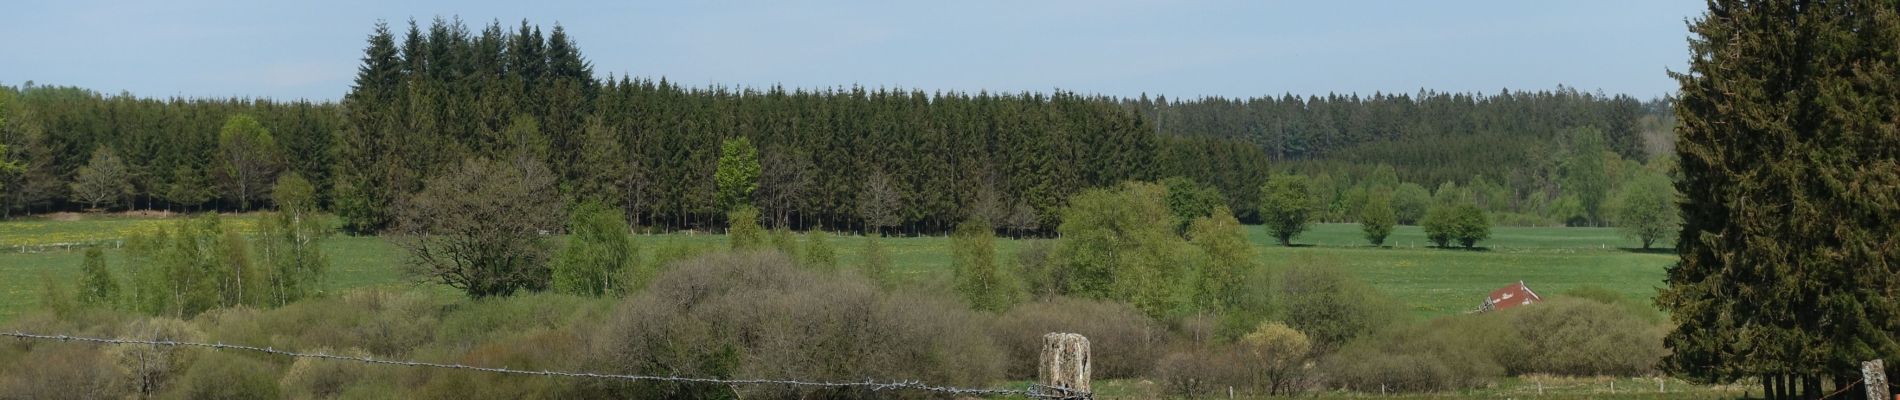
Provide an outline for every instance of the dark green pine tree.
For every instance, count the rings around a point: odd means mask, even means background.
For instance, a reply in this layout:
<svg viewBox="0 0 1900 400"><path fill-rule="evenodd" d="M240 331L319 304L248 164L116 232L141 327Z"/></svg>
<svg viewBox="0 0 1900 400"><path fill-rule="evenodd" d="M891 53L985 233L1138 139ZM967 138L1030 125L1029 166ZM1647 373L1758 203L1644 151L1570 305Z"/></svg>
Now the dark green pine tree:
<svg viewBox="0 0 1900 400"><path fill-rule="evenodd" d="M387 24L379 22L371 35L351 92L345 95L344 106L348 117L344 129L338 132L335 147L337 162L333 205L346 230L357 233L375 233L387 228L391 217L388 205L396 198L390 180L394 163L390 158L390 132L395 126L398 116L394 111L403 77L403 62Z"/></svg>
<svg viewBox="0 0 1900 400"><path fill-rule="evenodd" d="M1860 360L1900 358L1900 299L1892 295L1900 286L1900 202L1893 194L1900 180L1899 100L1893 94L1900 85L1900 17L1890 1L1712 1L1708 12L1692 24L1690 70L1674 75L1682 87L1677 103L1683 227L1678 243L1681 261L1667 271L1668 286L1656 299L1678 325L1664 340L1671 351L1664 367L1673 373L1702 382L1724 382L1746 377L1759 377L1769 398L1820 398L1825 379L1841 387L1858 377Z"/></svg>

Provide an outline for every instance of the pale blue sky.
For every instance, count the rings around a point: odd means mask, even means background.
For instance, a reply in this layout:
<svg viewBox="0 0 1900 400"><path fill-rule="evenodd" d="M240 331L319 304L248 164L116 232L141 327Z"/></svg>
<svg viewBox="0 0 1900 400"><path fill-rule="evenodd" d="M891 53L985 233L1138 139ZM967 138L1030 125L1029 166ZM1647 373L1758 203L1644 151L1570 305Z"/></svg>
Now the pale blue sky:
<svg viewBox="0 0 1900 400"><path fill-rule="evenodd" d="M662 4L639 2L305 0L296 2L185 0L157 1L56 0L12 3L0 28L0 83L15 85L28 81L150 96L234 96L336 100L347 91L367 35L378 18L399 26L410 19L456 16L475 26L497 19L510 26L525 18L539 25L563 24L599 72L669 79L691 85L822 87L854 84L934 90L1046 91L1054 88L1111 95L1165 94L1173 97L1390 92L1549 89L1558 85L1651 98L1676 90L1666 70L1683 70L1687 56L1684 21L1702 13L1701 0L1525 1L984 1L699 1Z"/></svg>

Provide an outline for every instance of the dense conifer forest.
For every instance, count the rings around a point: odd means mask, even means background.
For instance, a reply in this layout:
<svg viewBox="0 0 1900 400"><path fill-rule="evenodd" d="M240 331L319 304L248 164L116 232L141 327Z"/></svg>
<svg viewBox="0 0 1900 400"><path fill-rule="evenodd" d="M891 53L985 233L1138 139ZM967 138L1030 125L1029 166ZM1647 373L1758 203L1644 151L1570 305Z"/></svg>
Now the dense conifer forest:
<svg viewBox="0 0 1900 400"><path fill-rule="evenodd" d="M0 136L24 173L8 174L2 207L9 214L100 208L253 210L268 205L238 191L241 172L273 176L291 171L313 182L325 207L341 215L350 231L374 234L390 227L390 204L420 190L422 180L469 157L540 163L556 174L563 196L549 205L597 201L622 209L636 224L664 229L714 229L723 225L713 177L724 139L745 138L756 148L762 172L751 198L773 225L840 230L882 229L895 234L942 233L967 216L983 216L1016 232L1050 232L1066 198L1087 188L1177 176L1218 191L1242 221L1256 222L1260 188L1272 174L1292 172L1313 176L1322 220L1353 221L1366 197L1417 185L1441 197L1464 197L1501 214L1503 224L1605 224L1600 208L1609 192L1642 172L1643 162L1669 152L1667 99L1647 102L1560 87L1550 91L1392 94L1173 99L1158 96L1129 99L1062 91L1047 93L930 92L900 88L690 87L659 79L598 72L563 28L492 23L473 29L457 19L394 26L377 25L369 37L353 87L340 102L272 99L158 99L34 84L0 89L6 120ZM82 168L103 153L132 170L102 198L76 194ZM262 162L234 165L234 146L221 139L239 115L253 117L269 146L250 146ZM867 224L867 213L891 214L895 221Z"/></svg>

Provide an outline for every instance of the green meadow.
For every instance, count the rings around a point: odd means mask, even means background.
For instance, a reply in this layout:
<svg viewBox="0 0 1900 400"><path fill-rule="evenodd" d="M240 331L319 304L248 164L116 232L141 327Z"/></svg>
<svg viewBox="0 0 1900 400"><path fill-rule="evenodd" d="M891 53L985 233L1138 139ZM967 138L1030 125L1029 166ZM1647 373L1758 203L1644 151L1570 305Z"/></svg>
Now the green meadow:
<svg viewBox="0 0 1900 400"><path fill-rule="evenodd" d="M1418 226L1400 226L1384 247L1367 247L1356 224L1319 224L1295 240L1295 247L1281 247L1259 226L1246 227L1264 265L1274 267L1300 263L1317 263L1348 269L1421 317L1460 313L1477 307L1490 290L1521 280L1541 294L1548 295L1584 286L1600 286L1634 298L1652 298L1674 256L1667 251L1642 251L1631 249L1639 245L1608 228L1494 228L1492 238L1475 250L1430 248ZM21 219L0 222L0 258L0 321L37 307L45 278L67 285L75 281L83 252L55 247L43 252L19 252L18 245L78 242L105 242L107 258L123 279L128 267L124 252L111 244L129 235L153 230L176 219L128 217L81 217L77 220ZM412 278L404 274L402 249L382 238L337 235L324 243L333 266L324 283L329 291L372 286L392 286L426 290L449 290L440 285ZM902 237L884 239L899 279L914 282L940 281L950 276L949 239L944 237ZM726 246L725 236L715 234L662 234L637 237L644 256L687 248L711 250ZM833 240L842 265L855 265L867 238L838 234ZM999 240L999 254L1008 258L1028 240ZM251 225L255 216L230 216L240 228Z"/></svg>

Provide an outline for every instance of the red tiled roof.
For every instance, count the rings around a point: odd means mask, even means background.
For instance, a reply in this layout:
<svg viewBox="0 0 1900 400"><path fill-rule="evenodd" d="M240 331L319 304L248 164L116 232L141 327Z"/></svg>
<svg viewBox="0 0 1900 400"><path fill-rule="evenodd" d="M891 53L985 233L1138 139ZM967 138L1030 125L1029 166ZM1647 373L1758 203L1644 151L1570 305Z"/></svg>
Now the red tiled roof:
<svg viewBox="0 0 1900 400"><path fill-rule="evenodd" d="M1541 298L1526 286L1522 280L1513 284L1492 291L1486 300L1491 309L1500 310L1541 301Z"/></svg>

